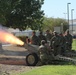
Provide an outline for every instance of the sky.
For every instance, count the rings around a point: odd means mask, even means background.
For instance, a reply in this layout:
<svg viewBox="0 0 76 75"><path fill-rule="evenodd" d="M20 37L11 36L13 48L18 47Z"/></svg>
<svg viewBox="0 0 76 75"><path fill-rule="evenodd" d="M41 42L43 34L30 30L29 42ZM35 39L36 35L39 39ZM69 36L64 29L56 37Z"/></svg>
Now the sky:
<svg viewBox="0 0 76 75"><path fill-rule="evenodd" d="M42 6L41 10L44 10L45 16L48 17L58 18L62 18L67 19L67 3L72 3L70 4L69 5L69 19L71 19L71 9L74 9L73 14L73 19L76 19L76 0L44 0L44 4Z"/></svg>

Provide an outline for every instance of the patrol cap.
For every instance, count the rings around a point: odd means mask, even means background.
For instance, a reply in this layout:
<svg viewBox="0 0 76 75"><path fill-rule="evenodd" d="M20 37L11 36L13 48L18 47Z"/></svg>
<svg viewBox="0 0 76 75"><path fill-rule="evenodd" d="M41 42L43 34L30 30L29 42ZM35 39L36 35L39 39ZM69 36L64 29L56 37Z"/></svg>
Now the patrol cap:
<svg viewBox="0 0 76 75"><path fill-rule="evenodd" d="M52 33L56 33L56 31L55 31Z"/></svg>
<svg viewBox="0 0 76 75"><path fill-rule="evenodd" d="M49 32L51 30L46 30L46 32Z"/></svg>
<svg viewBox="0 0 76 75"><path fill-rule="evenodd" d="M53 33L57 34L57 32L55 30Z"/></svg>
<svg viewBox="0 0 76 75"><path fill-rule="evenodd" d="M56 33L56 31L55 31L52 33Z"/></svg>
<svg viewBox="0 0 76 75"><path fill-rule="evenodd" d="M41 40L41 44L45 45L44 44L46 43L45 40Z"/></svg>

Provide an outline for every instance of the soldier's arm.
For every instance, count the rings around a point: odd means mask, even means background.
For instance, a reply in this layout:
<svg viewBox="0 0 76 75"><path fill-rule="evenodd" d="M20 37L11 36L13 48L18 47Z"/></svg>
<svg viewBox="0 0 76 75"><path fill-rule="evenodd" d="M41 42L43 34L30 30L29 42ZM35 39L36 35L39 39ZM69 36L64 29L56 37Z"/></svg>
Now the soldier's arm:
<svg viewBox="0 0 76 75"><path fill-rule="evenodd" d="M54 38L53 36L50 40L50 48L54 40Z"/></svg>

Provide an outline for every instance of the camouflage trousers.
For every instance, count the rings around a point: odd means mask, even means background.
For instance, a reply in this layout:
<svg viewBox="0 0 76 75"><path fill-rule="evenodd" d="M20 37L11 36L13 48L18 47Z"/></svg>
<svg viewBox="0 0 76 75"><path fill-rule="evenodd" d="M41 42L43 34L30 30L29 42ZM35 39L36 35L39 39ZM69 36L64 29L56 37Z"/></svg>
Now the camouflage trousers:
<svg viewBox="0 0 76 75"><path fill-rule="evenodd" d="M67 43L65 44L65 48L67 51L71 51L72 47L72 44Z"/></svg>
<svg viewBox="0 0 76 75"><path fill-rule="evenodd" d="M51 55L47 54L41 54L40 57L41 62L43 65L48 64L55 58Z"/></svg>
<svg viewBox="0 0 76 75"><path fill-rule="evenodd" d="M60 46L58 47L54 47L54 54L55 56L59 54L60 56L61 52L61 47Z"/></svg>

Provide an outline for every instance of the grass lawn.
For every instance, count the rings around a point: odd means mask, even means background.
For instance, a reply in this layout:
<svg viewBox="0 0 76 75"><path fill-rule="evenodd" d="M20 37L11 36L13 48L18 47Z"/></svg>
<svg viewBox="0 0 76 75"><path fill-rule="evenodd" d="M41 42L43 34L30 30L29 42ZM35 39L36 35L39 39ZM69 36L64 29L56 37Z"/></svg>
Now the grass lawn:
<svg viewBox="0 0 76 75"><path fill-rule="evenodd" d="M43 66L39 66L41 67L31 70L31 71L18 74L14 74L17 75L76 75L76 66L74 65L45 65ZM76 50L76 40L74 40L72 45L72 49Z"/></svg>
<svg viewBox="0 0 76 75"><path fill-rule="evenodd" d="M70 65L65 65L67 66L63 65L65 66L57 65L59 66L54 65L56 66L50 65L46 65L48 66L41 66L40 68L34 69L30 71L25 73L26 72L19 74L14 74L17 75L76 75L76 66Z"/></svg>
<svg viewBox="0 0 76 75"><path fill-rule="evenodd" d="M74 39L72 45L72 49L76 50L76 39Z"/></svg>

